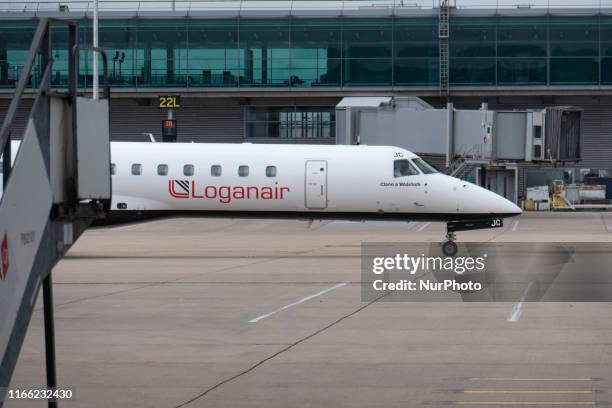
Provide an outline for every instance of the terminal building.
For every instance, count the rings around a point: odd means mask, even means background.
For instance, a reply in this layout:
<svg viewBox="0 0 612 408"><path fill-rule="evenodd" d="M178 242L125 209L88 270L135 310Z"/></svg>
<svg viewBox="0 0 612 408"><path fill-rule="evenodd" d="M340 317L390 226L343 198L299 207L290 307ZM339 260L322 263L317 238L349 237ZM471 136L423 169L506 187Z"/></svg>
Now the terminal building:
<svg viewBox="0 0 612 408"><path fill-rule="evenodd" d="M159 95L180 95L180 107L172 110L178 125L178 140L203 142L336 143L336 105L346 96L420 97L433 107L445 107L449 101L458 109L479 109L484 102L491 110L540 109L557 105L582 107L581 163L571 165L585 173L604 175L612 166L612 4L557 4L536 0L521 6L512 5L472 6L473 1L411 3L403 0L287 1L229 1L108 2L100 1L100 44L107 52L109 81L112 88L111 123L112 140L143 140L145 132L159 137L167 110L158 106ZM92 12L90 2L66 1L57 3L17 2L0 5L0 118L4 113L28 51L38 16L75 19L79 22L79 43L92 43ZM67 33L59 26L52 39L53 62L52 85L59 89L66 88L68 67ZM92 88L92 56L82 53L79 80L82 88ZM529 166L522 166L519 196L524 194ZM34 89L40 77L35 74L29 80Z"/></svg>

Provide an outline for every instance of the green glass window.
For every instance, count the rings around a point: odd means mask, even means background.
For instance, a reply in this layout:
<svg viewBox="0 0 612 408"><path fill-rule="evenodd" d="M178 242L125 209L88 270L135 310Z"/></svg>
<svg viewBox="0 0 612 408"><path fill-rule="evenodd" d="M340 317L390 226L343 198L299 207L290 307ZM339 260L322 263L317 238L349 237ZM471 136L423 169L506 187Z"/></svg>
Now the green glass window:
<svg viewBox="0 0 612 408"><path fill-rule="evenodd" d="M335 111L333 107L304 107L300 106L286 107L262 106L251 106L246 108L246 137L252 138L333 138L335 134Z"/></svg>
<svg viewBox="0 0 612 408"><path fill-rule="evenodd" d="M253 65L247 65L253 61L253 55L246 52L243 56L238 48L238 36L236 20L194 20L189 23L188 30L188 53L187 80L190 87L236 86L238 80L242 78L242 83L253 81Z"/></svg>
<svg viewBox="0 0 612 408"><path fill-rule="evenodd" d="M438 57L438 51L437 26L429 25L422 26L410 25L399 26L394 28L394 56L397 58L409 58Z"/></svg>
<svg viewBox="0 0 612 408"><path fill-rule="evenodd" d="M607 56L612 56L612 42L602 42L601 45L601 55L602 57ZM611 38L612 40L612 37L610 37Z"/></svg>
<svg viewBox="0 0 612 408"><path fill-rule="evenodd" d="M326 83L324 76L328 74L328 62L325 49L300 49L296 50L292 50L291 57L291 80L293 86L311 86L314 84Z"/></svg>
<svg viewBox="0 0 612 408"><path fill-rule="evenodd" d="M496 38L496 30L494 26L482 25L484 26L474 25L461 25L461 23L452 23L450 30L450 37L452 41L477 43L486 42L495 42Z"/></svg>
<svg viewBox="0 0 612 408"><path fill-rule="evenodd" d="M519 58L536 57L545 57L547 54L546 47L546 42L535 42L531 43L498 43L498 57L515 57Z"/></svg>
<svg viewBox="0 0 612 408"><path fill-rule="evenodd" d="M612 85L612 58L602 58L601 63L601 68L602 84L608 85Z"/></svg>
<svg viewBox="0 0 612 408"><path fill-rule="evenodd" d="M495 58L471 58L467 59L451 58L450 63L450 81L451 85L461 86L466 85L495 85Z"/></svg>
<svg viewBox="0 0 612 408"><path fill-rule="evenodd" d="M561 56L599 56L598 43L596 42L550 42L550 55L554 57Z"/></svg>
<svg viewBox="0 0 612 408"><path fill-rule="evenodd" d="M291 36L291 46L292 50L300 51L304 49L309 50L325 50L324 55L329 58L340 58L341 54L340 46L341 32L337 29L314 29L306 27L296 27L292 29Z"/></svg>
<svg viewBox="0 0 612 408"><path fill-rule="evenodd" d="M245 54L245 71L242 76L246 83L257 86L288 86L290 82L290 30L287 22L279 21L261 20L263 21L246 21L240 26L239 47Z"/></svg>
<svg viewBox="0 0 612 408"><path fill-rule="evenodd" d="M550 63L550 85L584 85L597 84L599 75L599 66L597 58L551 58Z"/></svg>
<svg viewBox="0 0 612 408"><path fill-rule="evenodd" d="M348 60L344 60L344 72L343 81L345 85L356 85L389 86L392 82L392 66L391 59L352 59Z"/></svg>
<svg viewBox="0 0 612 408"><path fill-rule="evenodd" d="M495 28L490 26L479 26L472 23L468 25L457 25L451 26L450 41L449 48L451 57L458 58L471 58L494 57L496 53L495 34L496 36Z"/></svg>
<svg viewBox="0 0 612 408"><path fill-rule="evenodd" d="M18 80L22 68L25 62L27 56L27 52L34 33L35 27L34 23L21 22L4 22L0 23L0 87L5 88L13 88ZM36 77L32 81L36 82ZM36 85L33 82L32 86Z"/></svg>
<svg viewBox="0 0 612 408"><path fill-rule="evenodd" d="M402 86L435 87L438 83L438 27L436 18L295 18L270 19L248 18L234 19L101 19L100 24L100 43L107 50L110 80L113 87L139 88L154 87L271 87ZM612 84L611 64L612 54L612 18L607 16L594 17L562 16L516 16L478 17L453 17L450 30L450 81L452 86L481 86L578 85L605 84ZM36 22L4 21L0 23L0 87L14 87L26 57ZM68 81L67 29L58 27L53 34L52 52L54 60L51 82L53 87L65 87ZM90 87L92 82L91 53L82 51L79 76L79 85ZM78 40L82 43L91 43L91 20L81 20ZM35 67L29 86L37 86L40 76L39 67Z"/></svg>
<svg viewBox="0 0 612 408"><path fill-rule="evenodd" d="M499 85L546 85L546 77L547 73L546 68L546 59L523 59L513 58L511 59L499 59L497 67L497 80Z"/></svg>
<svg viewBox="0 0 612 408"><path fill-rule="evenodd" d="M470 42L461 42L451 41L450 46L450 56L453 57L468 58L477 57L495 57L495 43L489 42L474 43Z"/></svg>
<svg viewBox="0 0 612 408"><path fill-rule="evenodd" d="M392 54L392 39L393 35L391 21L384 19L370 19L366 20L360 19L344 19L343 40L344 44L343 49L343 58L390 58Z"/></svg>
<svg viewBox="0 0 612 408"><path fill-rule="evenodd" d="M143 20L138 23L137 42L138 51L135 55L137 70L138 66L144 79L145 86L162 87L166 86L181 87L188 85L188 36L186 20L169 20L165 21Z"/></svg>
<svg viewBox="0 0 612 408"><path fill-rule="evenodd" d="M438 62L438 58L396 58L394 62L394 81L396 85L417 86L435 86L439 83Z"/></svg>
<svg viewBox="0 0 612 408"><path fill-rule="evenodd" d="M501 19L497 31L497 38L499 42L531 42L546 41L548 37L547 34L547 28L544 22L540 24L527 22L520 24L511 24L515 21L511 19Z"/></svg>

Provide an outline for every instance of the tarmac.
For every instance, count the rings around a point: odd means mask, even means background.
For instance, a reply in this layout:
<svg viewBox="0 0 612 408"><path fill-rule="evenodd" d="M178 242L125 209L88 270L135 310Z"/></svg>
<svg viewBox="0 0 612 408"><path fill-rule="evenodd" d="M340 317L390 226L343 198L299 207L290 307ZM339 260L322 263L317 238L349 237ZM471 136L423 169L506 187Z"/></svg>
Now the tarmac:
<svg viewBox="0 0 612 408"><path fill-rule="evenodd" d="M444 223L324 222L177 218L88 230L53 271L59 388L73 390L73 399L60 401L59 407L229 407L407 407L608 406L612 400L612 302L483 302L411 302L361 301L361 242L441 242L444 236ZM458 241L505 243L570 242L612 243L612 213L527 213L507 221L502 229L458 232ZM45 383L43 315L40 295L10 389L40 389ZM7 400L5 407L46 407L46 401Z"/></svg>

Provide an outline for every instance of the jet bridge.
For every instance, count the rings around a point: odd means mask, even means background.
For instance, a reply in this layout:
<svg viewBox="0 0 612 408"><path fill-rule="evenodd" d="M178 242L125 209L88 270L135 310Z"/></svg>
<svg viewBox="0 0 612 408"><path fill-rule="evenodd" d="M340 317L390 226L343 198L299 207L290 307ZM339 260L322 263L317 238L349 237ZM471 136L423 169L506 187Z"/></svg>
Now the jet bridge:
<svg viewBox="0 0 612 408"><path fill-rule="evenodd" d="M109 92L106 56L102 50L77 45L77 27L75 22L42 18L39 22L13 98L6 113L0 132L0 148L3 153L3 192L0 205L0 407L2 407L40 288L43 287L43 298L48 389L56 387L52 288L51 270L95 218L109 208L111 195L109 121ZM105 89L104 98L91 99L77 94L77 80L79 51L85 48L102 53L104 65ZM49 82L52 65L51 48L52 27L67 24L69 32L70 60L69 91L62 93L50 93ZM11 127L34 64L39 64L42 76L17 155L11 153ZM57 401L49 400L49 407L57 407Z"/></svg>
<svg viewBox="0 0 612 408"><path fill-rule="evenodd" d="M517 165L525 162L544 163L556 163L575 162L580 160L580 144L582 132L582 108L569 106L551 107L540 110L493 111L485 104L478 110L456 110L451 102L445 109L437 109L416 97L346 97L336 107L336 140L338 144L392 145L405 148L419 154L435 158L452 176L461 177L478 168L475 176L480 177L480 184L516 202L518 186Z"/></svg>

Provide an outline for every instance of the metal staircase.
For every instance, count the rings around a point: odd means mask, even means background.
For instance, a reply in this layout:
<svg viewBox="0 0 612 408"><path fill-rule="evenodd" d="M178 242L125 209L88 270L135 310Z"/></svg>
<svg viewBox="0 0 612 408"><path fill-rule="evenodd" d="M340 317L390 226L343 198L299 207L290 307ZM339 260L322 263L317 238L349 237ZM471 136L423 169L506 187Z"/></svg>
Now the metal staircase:
<svg viewBox="0 0 612 408"><path fill-rule="evenodd" d="M56 388L53 308L51 270L99 213L108 209L111 196L109 126L109 94L106 57L103 53L106 90L104 99L95 100L77 95L78 56L80 48L96 49L76 45L77 29L75 22L42 18L39 22L24 66L0 131L0 150L3 154L3 192L0 203L0 407L2 407L28 326L39 290L43 286L47 388ZM52 25L67 25L69 30L70 64L70 84L68 93L51 93L49 85L53 61L51 55ZM23 137L13 163L11 159L11 127L31 73L37 63L42 74ZM57 407L57 401L48 400L49 407Z"/></svg>
<svg viewBox="0 0 612 408"><path fill-rule="evenodd" d="M449 31L450 9L449 0L439 0L438 36L439 40L439 80L440 94L443 98L449 95Z"/></svg>
<svg viewBox="0 0 612 408"><path fill-rule="evenodd" d="M458 151L454 156L448 167L447 174L453 177L462 179L465 175L474 170L478 166L490 164L490 160L483 160L484 154L485 154L481 146L477 145L473 146L464 144L459 146Z"/></svg>

